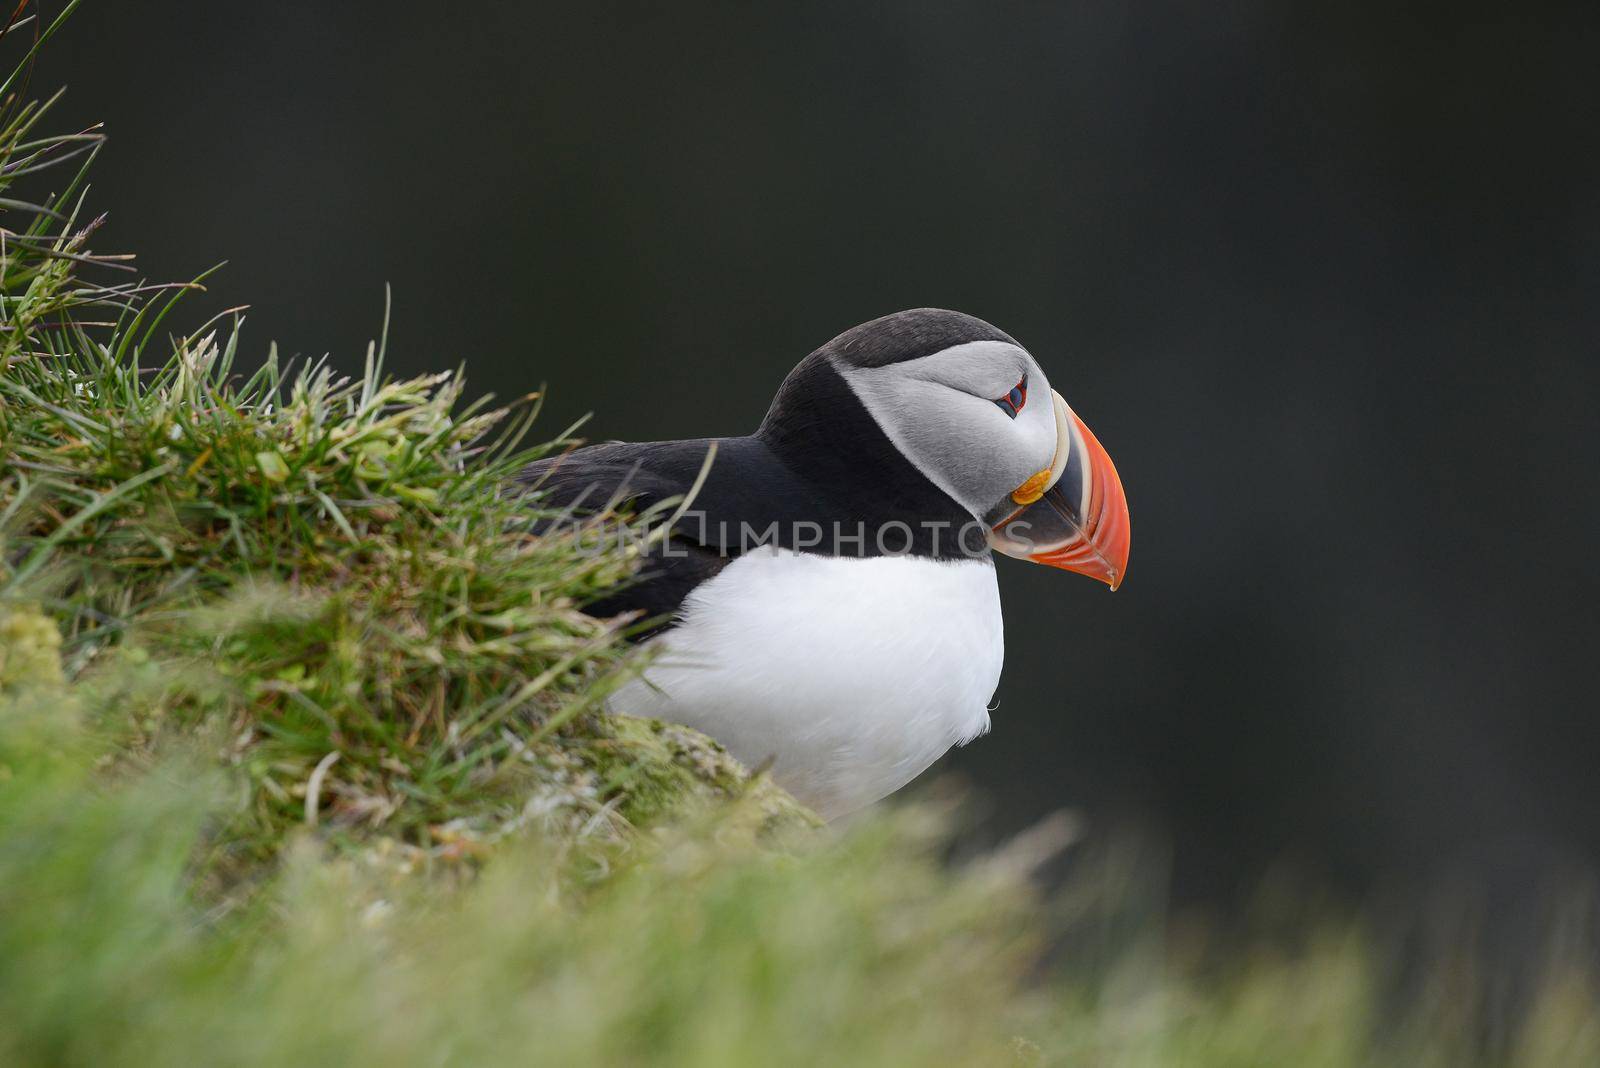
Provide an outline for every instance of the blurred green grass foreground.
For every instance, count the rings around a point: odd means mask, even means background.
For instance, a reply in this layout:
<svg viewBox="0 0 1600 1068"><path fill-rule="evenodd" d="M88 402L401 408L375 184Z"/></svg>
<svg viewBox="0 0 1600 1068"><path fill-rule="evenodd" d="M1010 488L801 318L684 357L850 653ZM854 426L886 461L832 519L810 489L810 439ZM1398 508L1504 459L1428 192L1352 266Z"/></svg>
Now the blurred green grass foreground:
<svg viewBox="0 0 1600 1068"><path fill-rule="evenodd" d="M643 662L616 624L589 619L578 607L629 575L652 516L597 520L633 534L596 553L578 532L532 534L540 497L509 478L527 460L571 442L523 445L537 403L465 404L458 375L390 381L374 344L361 377L342 380L323 364L284 369L274 356L236 373L240 317L172 327L187 286L149 285L92 246L98 223L82 196L99 133L41 134L49 109L24 93L32 56L73 5L47 26L24 3L0 41L15 63L0 100L0 1065L354 1064L1307 1065L1600 1064L1593 975L1553 963L1514 1025L1486 1029L1472 984L1443 973L1395 1012L1378 950L1355 921L1308 922L1290 945L1181 948L1152 913L1124 923L1136 886L1098 861L1048 896L1032 880L1058 838L1050 825L994 853L949 863L945 816L926 808L889 809L844 830L827 830L780 791L686 729L605 716L602 701Z"/></svg>

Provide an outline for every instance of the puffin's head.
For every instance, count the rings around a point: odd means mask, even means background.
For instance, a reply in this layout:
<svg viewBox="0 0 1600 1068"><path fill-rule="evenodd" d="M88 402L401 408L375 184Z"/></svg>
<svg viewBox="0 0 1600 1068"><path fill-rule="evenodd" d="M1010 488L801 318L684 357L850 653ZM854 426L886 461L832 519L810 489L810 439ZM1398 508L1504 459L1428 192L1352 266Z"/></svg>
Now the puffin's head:
<svg viewBox="0 0 1600 1068"><path fill-rule="evenodd" d="M1129 510L1117 472L1103 447L1057 392L1030 353L1004 332L975 317L939 309L915 309L876 319L845 332L818 352L836 368L891 442L927 479L990 529L990 546L1006 554L1079 572L1117 587L1126 573L1130 536Z"/></svg>

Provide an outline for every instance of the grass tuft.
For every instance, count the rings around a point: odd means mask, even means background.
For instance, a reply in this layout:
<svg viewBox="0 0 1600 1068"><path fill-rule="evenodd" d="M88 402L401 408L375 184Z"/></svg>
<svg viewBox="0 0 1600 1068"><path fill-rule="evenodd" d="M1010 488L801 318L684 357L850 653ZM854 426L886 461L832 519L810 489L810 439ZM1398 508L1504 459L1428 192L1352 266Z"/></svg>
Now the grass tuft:
<svg viewBox="0 0 1600 1068"><path fill-rule="evenodd" d="M324 362L288 369L273 354L246 374L236 370L243 319L235 312L176 336L163 332L198 283L172 288L97 279L127 261L93 250L98 221L79 225L81 169L64 190L30 205L12 195L15 184L97 142L99 135L38 136L47 107L0 106L0 219L0 280L0 604L35 607L9 616L8 628L38 628L40 610L59 628L11 643L0 673L34 672L39 640L57 652L63 675L95 691L94 720L132 757L172 738L210 737L221 762L241 772L248 791L218 837L230 862L270 860L291 827L307 823L352 841L380 835L429 853L459 857L527 822L529 804L578 828L646 826L692 793L729 798L747 790L746 776L711 742L678 730L679 746L647 744L636 724L618 725L597 714L604 700L639 664L612 624L584 615L579 608L632 573L639 538L529 532L542 512L537 491L515 486L513 473L571 439L524 445L539 398L500 407L466 399L459 373L397 380L383 374L384 341L369 347L363 375L343 378ZM810 819L768 784L756 785L774 819ZM601 517L624 534L642 521Z"/></svg>

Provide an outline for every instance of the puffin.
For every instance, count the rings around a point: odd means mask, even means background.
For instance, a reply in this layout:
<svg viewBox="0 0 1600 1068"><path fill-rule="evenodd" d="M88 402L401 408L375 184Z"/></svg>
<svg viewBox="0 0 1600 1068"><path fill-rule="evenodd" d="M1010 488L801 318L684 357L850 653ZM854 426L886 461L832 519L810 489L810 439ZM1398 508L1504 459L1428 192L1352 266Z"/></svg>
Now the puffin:
<svg viewBox="0 0 1600 1068"><path fill-rule="evenodd" d="M1004 638L995 553L1082 574L1117 588L1127 571L1131 524L1123 487L1109 455L1024 346L994 325L961 312L923 307L887 315L847 330L805 357L784 380L759 426L748 436L586 446L536 462L519 473L546 515L670 514L648 543L636 578L583 607L591 615L631 622L633 635L653 650L643 670L608 698L608 711L685 725L712 737L748 767L768 768L774 780L827 821L852 813L904 787L950 749L986 734L1003 660Z"/></svg>

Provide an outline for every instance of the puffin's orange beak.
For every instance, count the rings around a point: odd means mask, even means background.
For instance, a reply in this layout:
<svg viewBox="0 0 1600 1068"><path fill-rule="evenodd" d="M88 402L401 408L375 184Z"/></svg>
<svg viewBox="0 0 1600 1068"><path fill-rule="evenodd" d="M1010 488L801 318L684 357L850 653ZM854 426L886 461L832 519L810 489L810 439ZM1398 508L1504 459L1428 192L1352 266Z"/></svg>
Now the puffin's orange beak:
<svg viewBox="0 0 1600 1068"><path fill-rule="evenodd" d="M1011 495L1011 512L991 527L990 544L1002 553L1076 572L1104 582L1116 590L1127 573L1131 528L1128 507L1121 482L1109 455L1086 425L1052 392L1056 413L1058 447L1052 466L1029 479Z"/></svg>

